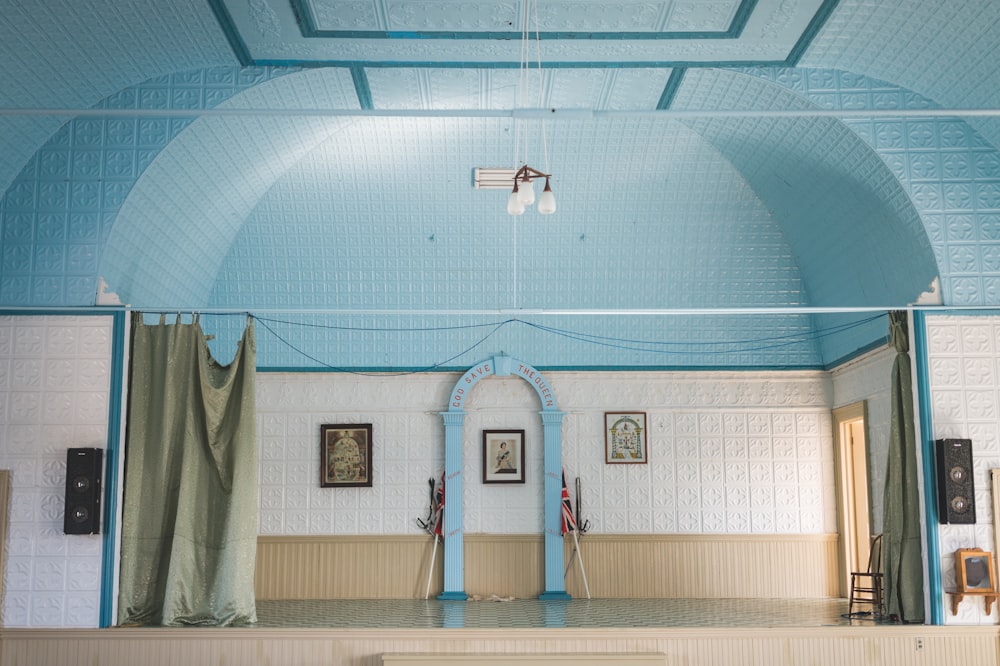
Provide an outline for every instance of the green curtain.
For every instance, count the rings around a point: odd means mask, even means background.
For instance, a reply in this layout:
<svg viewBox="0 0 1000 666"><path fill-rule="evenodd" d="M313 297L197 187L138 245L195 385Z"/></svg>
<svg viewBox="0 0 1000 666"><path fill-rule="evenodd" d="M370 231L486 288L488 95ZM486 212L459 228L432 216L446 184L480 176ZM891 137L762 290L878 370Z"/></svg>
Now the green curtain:
<svg viewBox="0 0 1000 666"><path fill-rule="evenodd" d="M158 325L144 325L141 313L133 313L118 624L227 626L257 622L253 584L257 534L257 457L255 401L255 347L253 322L249 319L233 363L222 367L212 358L197 316L191 324L166 325L163 315Z"/></svg>
<svg viewBox="0 0 1000 666"><path fill-rule="evenodd" d="M915 436L912 382L910 367L907 312L891 312L889 317L890 329L890 345L897 351L892 372L890 430L884 500L883 531L883 565L886 614L905 622L922 623L924 619L924 601L920 506L918 487L917 459L919 452Z"/></svg>

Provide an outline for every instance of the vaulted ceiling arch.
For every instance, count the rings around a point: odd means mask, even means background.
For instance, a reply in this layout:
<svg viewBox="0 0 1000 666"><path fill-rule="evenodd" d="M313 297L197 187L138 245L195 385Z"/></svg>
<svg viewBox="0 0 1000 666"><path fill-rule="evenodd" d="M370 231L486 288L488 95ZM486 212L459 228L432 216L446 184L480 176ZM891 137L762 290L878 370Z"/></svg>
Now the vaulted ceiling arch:
<svg viewBox="0 0 1000 666"><path fill-rule="evenodd" d="M762 115L685 121L730 160L769 208L786 235L802 272L810 305L818 307L901 306L914 302L938 275L936 261L921 219L906 191L875 150L839 119L809 117L807 111L820 109L805 96L748 73L731 70L700 70L688 74L675 99L675 108L689 110L705 108L704 99L724 109L761 110ZM767 109L802 110L802 117L768 117Z"/></svg>
<svg viewBox="0 0 1000 666"><path fill-rule="evenodd" d="M219 266L248 213L281 174L328 136L351 124L351 120L313 116L284 117L273 113L265 115L206 116L195 120L158 153L133 186L119 211L103 252L100 270L110 289L127 301L149 307L182 304L193 307L205 306ZM227 99L216 110L236 109L301 110L357 107L349 74L342 69L311 69L267 80ZM180 271L187 277L181 282L174 278Z"/></svg>

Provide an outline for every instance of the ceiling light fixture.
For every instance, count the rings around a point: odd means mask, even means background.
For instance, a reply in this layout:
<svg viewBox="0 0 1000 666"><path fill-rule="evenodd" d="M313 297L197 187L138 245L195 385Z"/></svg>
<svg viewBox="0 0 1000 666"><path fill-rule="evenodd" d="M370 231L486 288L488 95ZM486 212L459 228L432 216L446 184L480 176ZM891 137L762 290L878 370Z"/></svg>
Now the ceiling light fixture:
<svg viewBox="0 0 1000 666"><path fill-rule="evenodd" d="M512 215L520 215L536 201L534 180L545 178L544 190L538 198L538 212L543 215L555 213L556 207L555 199L549 183L553 175L549 172L547 140L544 120L539 121L542 157L545 166L544 171L528 165L529 145L531 125L526 117L518 117L517 108L526 108L533 80L537 90L537 108L541 108L543 101L543 88L538 19L538 0L526 0L522 5L521 27L522 27L518 86L515 99L514 131L514 165L513 185L507 204L507 212ZM534 48L534 63L528 61L532 44ZM534 37L531 33L532 18L534 25Z"/></svg>

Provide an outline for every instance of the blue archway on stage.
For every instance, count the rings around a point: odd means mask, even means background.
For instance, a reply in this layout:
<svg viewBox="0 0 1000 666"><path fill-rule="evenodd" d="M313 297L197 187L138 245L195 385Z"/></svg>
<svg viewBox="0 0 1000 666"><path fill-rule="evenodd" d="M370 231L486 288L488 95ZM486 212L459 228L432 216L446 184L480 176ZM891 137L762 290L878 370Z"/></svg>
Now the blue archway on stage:
<svg viewBox="0 0 1000 666"><path fill-rule="evenodd" d="M469 369L456 383L451 393L447 411L441 413L445 428L445 471L447 496L459 499L447 504L444 513L444 590L438 599L449 600L466 600L468 596L464 590L464 559L462 497L463 487L462 462L462 434L465 416L464 405L473 387L482 379L492 376L502 377L515 376L528 381L540 399L544 446L545 590L540 597L544 599L569 599L570 595L565 592L563 542L561 531L562 457L561 452L561 427L564 414L558 410L557 401L549 383L542 373L531 366L514 358L501 355L481 362Z"/></svg>

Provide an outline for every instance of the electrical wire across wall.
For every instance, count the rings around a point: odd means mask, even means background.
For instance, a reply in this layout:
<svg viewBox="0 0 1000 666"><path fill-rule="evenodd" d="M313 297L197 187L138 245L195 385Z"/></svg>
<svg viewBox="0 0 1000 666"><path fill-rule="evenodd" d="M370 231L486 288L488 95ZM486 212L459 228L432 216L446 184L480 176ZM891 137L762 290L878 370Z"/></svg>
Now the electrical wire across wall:
<svg viewBox="0 0 1000 666"><path fill-rule="evenodd" d="M605 336L555 327L515 318L478 324L419 327L352 326L301 322L257 316L249 313L260 326L288 349L320 367L357 375L402 376L438 370L476 349L504 328L521 325L555 336L604 348L678 357L702 357L771 350L810 343L866 325L888 317L884 312L862 319L808 332L725 341L686 341L646 340ZM480 338L457 353L425 367L403 372L364 372L330 364L296 345L276 329L280 326L312 328L343 332L380 333L415 333L481 330L486 331Z"/></svg>
<svg viewBox="0 0 1000 666"><path fill-rule="evenodd" d="M699 348L695 355L728 354L739 352L760 351L781 348L813 341L871 323L885 317L884 313L861 320L830 327L807 335L797 334L757 338L748 340L728 341L710 341L680 342L635 340L593 335L570 331L520 320L513 320L534 328L572 339L608 347L632 351L641 351L657 353L692 354L692 352L658 348L663 347L683 346L689 348L693 346ZM739 346L738 350L724 347Z"/></svg>
<svg viewBox="0 0 1000 666"><path fill-rule="evenodd" d="M300 325L296 322L268 319L264 319L250 315L266 330L272 334L276 339L290 349L320 366L329 369L358 375L373 376L402 376L422 373L438 369L470 352L482 344L503 327L515 320L509 320L493 324L424 328L391 329L364 327L358 328L338 326L328 326L311 324L310 327L338 330L373 332L383 332L387 331L406 332L440 331L487 327L493 326L492 330L472 345L464 349L460 352L444 360L429 366L412 371L384 373L364 372L336 366L327 363L296 346L282 336L265 322L293 325Z"/></svg>

